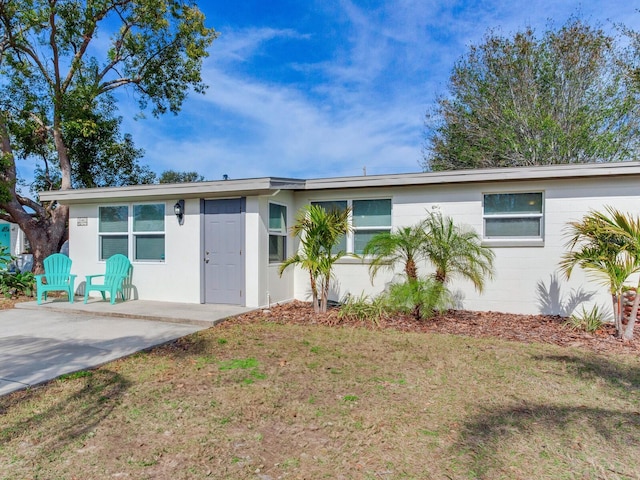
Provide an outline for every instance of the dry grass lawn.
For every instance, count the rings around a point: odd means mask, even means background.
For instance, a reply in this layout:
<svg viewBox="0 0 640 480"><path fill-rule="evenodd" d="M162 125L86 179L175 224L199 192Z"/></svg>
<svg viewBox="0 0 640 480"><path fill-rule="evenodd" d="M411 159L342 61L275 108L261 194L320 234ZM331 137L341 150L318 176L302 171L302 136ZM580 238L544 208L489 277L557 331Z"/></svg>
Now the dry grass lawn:
<svg viewBox="0 0 640 480"><path fill-rule="evenodd" d="M48 385L0 398L0 479L207 479L640 479L640 358L636 355L599 354L578 349L440 334L279 324L268 322L228 323L185 338L179 342L52 382Z"/></svg>

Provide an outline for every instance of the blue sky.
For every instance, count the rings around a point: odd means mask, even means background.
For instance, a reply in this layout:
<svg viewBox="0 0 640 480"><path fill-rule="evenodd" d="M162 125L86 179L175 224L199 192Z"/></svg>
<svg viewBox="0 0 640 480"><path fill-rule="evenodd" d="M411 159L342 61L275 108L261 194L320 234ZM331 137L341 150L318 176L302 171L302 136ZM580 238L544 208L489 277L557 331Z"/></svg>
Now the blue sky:
<svg viewBox="0 0 640 480"><path fill-rule="evenodd" d="M146 150L143 162L159 173L165 170L196 171L213 181L227 174L231 179L270 176L304 178L361 175L365 166L367 174L416 172L421 170L424 114L445 91L452 64L466 52L469 45L479 43L489 27L508 35L529 24L541 33L550 20L559 27L573 14L611 31L616 22L640 30L640 16L633 1L493 0L444 1L428 0L346 1L334 0L244 0L240 2L200 0L200 6L207 16L207 23L220 33L204 65L203 76L209 87L205 95L191 94L180 114L134 121L135 104L122 95L120 105L125 131L132 133L136 145Z"/></svg>

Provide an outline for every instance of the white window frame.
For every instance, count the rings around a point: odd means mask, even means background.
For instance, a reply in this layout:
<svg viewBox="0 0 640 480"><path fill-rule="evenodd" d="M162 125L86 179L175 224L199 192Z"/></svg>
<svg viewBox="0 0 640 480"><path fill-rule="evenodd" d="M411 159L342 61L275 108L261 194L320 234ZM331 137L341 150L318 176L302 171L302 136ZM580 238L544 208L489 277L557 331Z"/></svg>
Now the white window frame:
<svg viewBox="0 0 640 480"><path fill-rule="evenodd" d="M393 201L391 197L386 196L384 197L368 197L347 199L343 198L315 199L309 203L314 204L329 202L346 202L347 209L349 209L348 222L351 230L346 234L346 251L347 255L359 255L355 253L355 233L359 231L361 232L381 230L391 232L393 228ZM353 203L360 201L377 201L379 200L386 200L390 202L390 225L380 225L355 227L353 220Z"/></svg>
<svg viewBox="0 0 640 480"><path fill-rule="evenodd" d="M127 256L133 263L142 264L148 264L165 263L166 259L166 226L167 206L166 202L135 202L137 203L115 204L106 204L97 206L98 254L98 262L106 262L107 258L102 258L102 243L101 238L111 236L127 236ZM153 231L134 231L134 207L143 205L164 205L163 230ZM127 232L100 232L100 208L114 207L118 208L123 207L127 207ZM136 246L136 237L145 235L164 236L164 254L162 259L137 259Z"/></svg>
<svg viewBox="0 0 640 480"><path fill-rule="evenodd" d="M287 258L287 254L288 246L287 248L288 234L288 214L289 210L287 205L275 202L269 202L268 205L268 237L269 235L268 244L268 249L267 255L269 264L280 264ZM278 206L284 208L284 229L275 230L271 228L270 222L271 216L271 205ZM273 260L272 261L270 249L272 236L282 237L283 246L283 259Z"/></svg>
<svg viewBox="0 0 640 480"><path fill-rule="evenodd" d="M131 253L132 261L139 263L164 263L166 256L166 220L167 206L165 202L144 202L140 203L131 204L131 216L130 220L131 234ZM144 206L147 205L162 205L164 210L162 218L163 230L143 231L137 231L134 229L135 209L138 206ZM137 259L137 237L147 236L162 237L163 241L163 253L161 259Z"/></svg>
<svg viewBox="0 0 640 480"><path fill-rule="evenodd" d="M482 193L482 219L483 245L490 246L544 246L545 204L545 192L541 190L528 190L526 191L491 191ZM541 211L528 213L523 212L513 213L499 213L487 214L485 211L485 202L486 196L493 195L525 195L532 194L540 195L541 201ZM537 219L539 222L539 235L531 236L522 236L516 235L506 236L488 236L486 232L487 219Z"/></svg>
<svg viewBox="0 0 640 480"><path fill-rule="evenodd" d="M131 247L130 236L131 206L128 204L106 204L97 206L97 220L98 242L97 251L98 249L98 261L104 262L108 259L102 257L102 238L107 237L127 237L127 257L130 257ZM127 210L126 217L127 215L127 227L126 231L110 232L100 232L101 220L101 208L126 208Z"/></svg>

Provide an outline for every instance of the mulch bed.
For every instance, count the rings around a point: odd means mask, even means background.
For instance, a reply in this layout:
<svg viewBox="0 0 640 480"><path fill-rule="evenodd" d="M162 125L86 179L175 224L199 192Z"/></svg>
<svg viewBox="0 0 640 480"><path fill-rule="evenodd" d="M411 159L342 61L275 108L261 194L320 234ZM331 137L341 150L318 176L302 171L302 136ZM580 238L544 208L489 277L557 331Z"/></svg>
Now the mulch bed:
<svg viewBox="0 0 640 480"><path fill-rule="evenodd" d="M427 320L419 321L410 316L399 315L384 319L376 324L372 322L360 322L338 317L338 308L332 308L325 314L315 315L310 303L295 301L272 307L269 311L261 310L248 313L229 321L229 323L247 323L267 321L279 323L307 325L321 325L345 327L358 327L376 329L393 329L409 332L436 333L459 335L480 338L497 338L504 340L528 343L536 342L552 344L564 347L576 347L602 353L619 353L640 355L640 324L636 326L634 342L625 342L615 337L615 329L613 325L607 325L593 334L574 330L566 326L562 317L543 315L522 315L493 312L482 312L458 310L452 310Z"/></svg>

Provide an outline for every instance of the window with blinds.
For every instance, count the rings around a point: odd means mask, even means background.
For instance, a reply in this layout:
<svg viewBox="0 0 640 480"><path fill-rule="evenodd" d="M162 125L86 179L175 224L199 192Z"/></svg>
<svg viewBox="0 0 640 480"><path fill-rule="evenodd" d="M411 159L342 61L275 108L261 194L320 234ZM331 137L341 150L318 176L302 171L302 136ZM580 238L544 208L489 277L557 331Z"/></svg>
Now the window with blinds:
<svg viewBox="0 0 640 480"><path fill-rule="evenodd" d="M333 253L340 251L344 251L348 253L362 254L364 248L369 240L376 234L391 231L392 224L391 199L364 199L360 200L337 200L310 202L314 205L322 206L327 211L334 210L343 211L351 207L351 213L349 220L351 228L351 232L344 236L338 245L333 249Z"/></svg>
<svg viewBox="0 0 640 480"><path fill-rule="evenodd" d="M122 254L136 261L165 261L165 204L135 204L134 205L100 206L98 214L99 246L99 260L105 260L115 254Z"/></svg>

